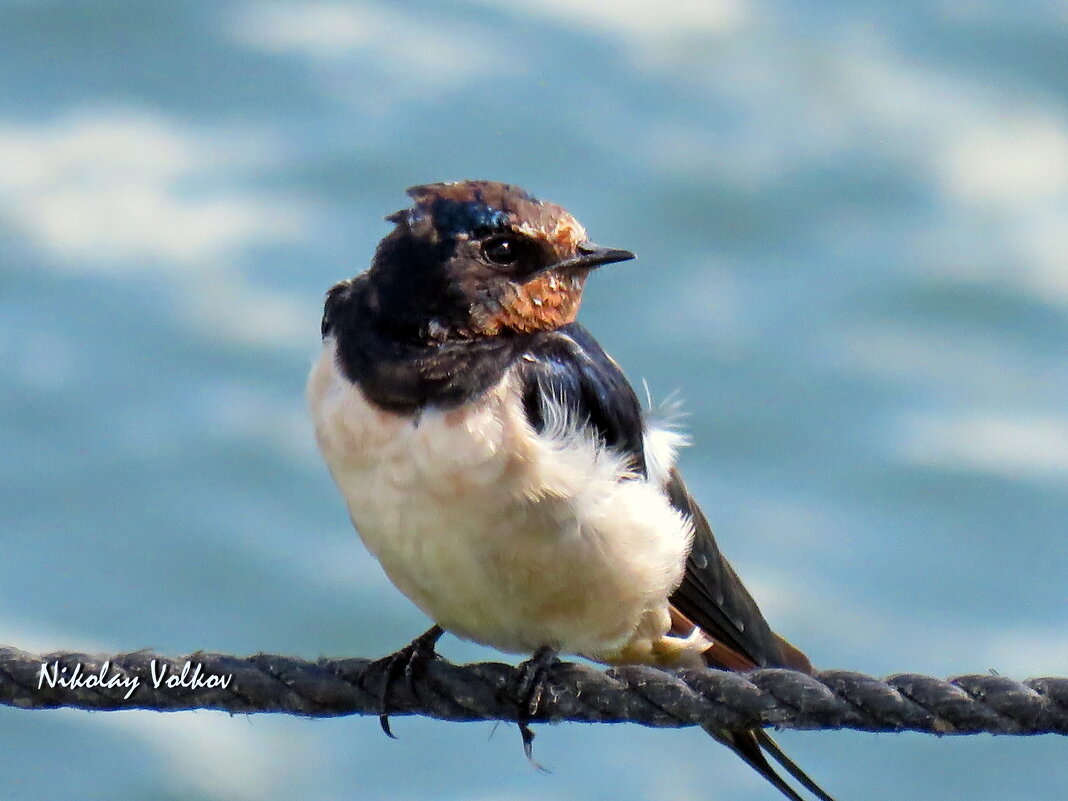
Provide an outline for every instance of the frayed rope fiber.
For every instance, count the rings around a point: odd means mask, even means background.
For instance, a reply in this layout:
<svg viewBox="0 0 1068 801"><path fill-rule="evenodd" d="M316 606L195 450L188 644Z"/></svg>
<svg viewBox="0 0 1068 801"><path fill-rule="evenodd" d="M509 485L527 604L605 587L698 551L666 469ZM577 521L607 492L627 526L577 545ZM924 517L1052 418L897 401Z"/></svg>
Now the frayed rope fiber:
<svg viewBox="0 0 1068 801"><path fill-rule="evenodd" d="M1068 678L1037 678L1021 682L995 675L968 675L946 680L915 674L899 674L883 679L846 671L822 671L812 675L780 669L761 669L742 674L711 670L668 671L640 666L615 667L605 671L583 664L561 662L551 666L534 722L629 722L652 727L706 726L715 728L850 729L875 732L914 731L938 734L1068 734ZM200 652L176 658L143 651L112 655L57 653L39 655L0 645L0 703L23 709L77 708L95 710L144 709L162 711L210 709L242 714L279 713L313 717L379 714L386 662L354 658L309 661L266 653L245 657ZM514 667L494 662L457 666L437 657L415 675L395 681L390 692L390 715L422 715L445 720L517 720L518 706L508 693Z"/></svg>

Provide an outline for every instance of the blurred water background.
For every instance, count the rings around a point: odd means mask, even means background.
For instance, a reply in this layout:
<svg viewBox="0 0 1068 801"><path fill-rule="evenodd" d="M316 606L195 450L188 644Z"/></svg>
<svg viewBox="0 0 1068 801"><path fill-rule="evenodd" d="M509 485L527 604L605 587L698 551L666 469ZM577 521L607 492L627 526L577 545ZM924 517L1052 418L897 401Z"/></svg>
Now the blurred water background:
<svg viewBox="0 0 1068 801"><path fill-rule="evenodd" d="M775 625L824 667L942 675L995 670L1016 678L1068 672L1068 5L1058 2L789 3L773 0L681 0L657 11L653 3L473 0L465 2L178 2L6 0L0 17L0 641L26 649L276 651L305 657L386 654L428 626L361 548L315 449L303 405L303 380L317 349L322 293L364 267L411 183L477 177L511 181L573 210L599 243L636 250L639 260L605 269L590 282L582 318L634 379L645 378L658 399L678 390L694 442L682 464L727 552ZM374 719L314 720L223 715L0 711L0 799L645 799L759 801L777 796L738 760L699 732L600 726L540 727L536 755L550 775L529 766L512 727L396 719L399 743L384 739ZM780 742L842 801L886 799L1064 799L1068 772L1064 738L970 738L786 732ZM498 653L446 639L441 650L455 660L499 659Z"/></svg>

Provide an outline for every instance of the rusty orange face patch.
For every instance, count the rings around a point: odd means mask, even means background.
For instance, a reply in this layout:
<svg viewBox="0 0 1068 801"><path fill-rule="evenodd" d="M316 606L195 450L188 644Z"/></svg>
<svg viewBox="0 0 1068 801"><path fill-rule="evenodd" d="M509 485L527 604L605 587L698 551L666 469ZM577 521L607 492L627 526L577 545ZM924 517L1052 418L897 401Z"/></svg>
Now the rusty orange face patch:
<svg viewBox="0 0 1068 801"><path fill-rule="evenodd" d="M576 320L581 300L582 292L587 275L586 271L569 275L562 275L549 271L524 284L512 288L499 303L499 310L492 312L476 313L472 321L474 332L480 335L493 336L505 330L521 333L552 330Z"/></svg>

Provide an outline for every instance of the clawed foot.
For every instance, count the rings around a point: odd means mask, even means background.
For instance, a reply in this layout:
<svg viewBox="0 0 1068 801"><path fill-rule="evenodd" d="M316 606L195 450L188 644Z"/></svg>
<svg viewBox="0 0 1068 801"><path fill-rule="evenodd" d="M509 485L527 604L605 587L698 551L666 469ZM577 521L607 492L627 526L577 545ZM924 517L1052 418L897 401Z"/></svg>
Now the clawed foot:
<svg viewBox="0 0 1068 801"><path fill-rule="evenodd" d="M414 685L415 678L425 672L426 665L436 657L435 645L445 631L436 625L415 639L408 645L375 664L384 664L385 678L383 682L379 700L379 719L381 727L387 736L396 739L390 728L389 719L391 693L395 683L403 674L410 687Z"/></svg>
<svg viewBox="0 0 1068 801"><path fill-rule="evenodd" d="M536 715L548 682L549 669L558 661L558 650L549 646L544 646L537 650L531 658L517 666L509 687L511 697L518 703L517 720L526 757L533 762L532 755L532 745L535 733L529 728L529 723Z"/></svg>

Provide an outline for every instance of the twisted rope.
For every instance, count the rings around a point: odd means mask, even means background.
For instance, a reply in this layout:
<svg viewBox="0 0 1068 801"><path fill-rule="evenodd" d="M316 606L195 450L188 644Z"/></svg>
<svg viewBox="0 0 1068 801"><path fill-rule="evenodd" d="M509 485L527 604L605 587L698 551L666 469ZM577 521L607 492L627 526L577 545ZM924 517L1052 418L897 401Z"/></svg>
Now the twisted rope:
<svg viewBox="0 0 1068 801"><path fill-rule="evenodd" d="M710 670L667 671L639 666L624 666L602 671L583 664L558 663L549 670L547 688L534 721L630 722L652 727L710 726L720 728L853 729L867 731L915 731L939 734L1068 734L1068 678L1038 678L1021 682L995 675L971 675L945 680L914 674L898 674L884 680L849 671L824 671L812 675L780 669L763 669L741 674ZM281 713L314 717L377 713L386 672L384 662L361 659L321 659L315 662L264 653L244 658L201 652L174 658L143 651L109 656L63 653L36 655L0 645L0 703L26 709L69 707L97 710L146 709L161 711L211 709L237 713ZM395 682L391 691L391 715L418 714L446 720L517 720L517 706L507 692L514 668L497 662L458 666L436 658L417 676Z"/></svg>

